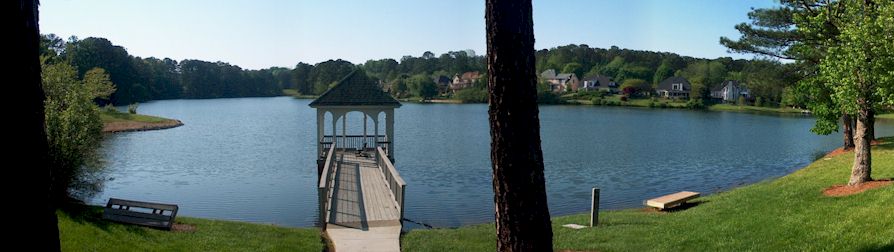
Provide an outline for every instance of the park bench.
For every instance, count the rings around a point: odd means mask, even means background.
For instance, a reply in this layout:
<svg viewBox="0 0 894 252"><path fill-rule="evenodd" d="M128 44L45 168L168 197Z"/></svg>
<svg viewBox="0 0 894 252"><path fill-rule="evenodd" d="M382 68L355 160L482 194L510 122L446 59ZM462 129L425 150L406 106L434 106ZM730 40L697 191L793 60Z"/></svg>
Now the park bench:
<svg viewBox="0 0 894 252"><path fill-rule="evenodd" d="M103 213L103 218L107 220L118 222L145 226L163 229L170 230L173 226L178 209L177 205L146 202L110 198Z"/></svg>
<svg viewBox="0 0 894 252"><path fill-rule="evenodd" d="M698 198L701 195L697 192L683 191L663 196L645 201L645 205L649 207L653 207L662 210L673 208L681 205L692 199Z"/></svg>

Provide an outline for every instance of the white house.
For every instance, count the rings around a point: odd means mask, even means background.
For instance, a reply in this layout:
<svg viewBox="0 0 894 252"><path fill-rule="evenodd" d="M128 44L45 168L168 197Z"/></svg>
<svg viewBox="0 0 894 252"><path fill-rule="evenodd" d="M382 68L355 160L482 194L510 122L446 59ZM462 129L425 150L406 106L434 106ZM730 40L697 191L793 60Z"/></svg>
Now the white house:
<svg viewBox="0 0 894 252"><path fill-rule="evenodd" d="M721 100L724 102L729 102L733 103L737 102L740 97L750 98L750 90L746 87L735 80L727 80L722 83L713 89L712 88L711 96L712 98Z"/></svg>

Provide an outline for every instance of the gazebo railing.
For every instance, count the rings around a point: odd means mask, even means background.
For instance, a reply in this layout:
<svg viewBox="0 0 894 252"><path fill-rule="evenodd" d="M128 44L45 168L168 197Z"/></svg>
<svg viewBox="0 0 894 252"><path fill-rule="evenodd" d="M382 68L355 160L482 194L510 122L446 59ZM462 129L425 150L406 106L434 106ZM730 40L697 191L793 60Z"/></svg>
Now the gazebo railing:
<svg viewBox="0 0 894 252"><path fill-rule="evenodd" d="M333 186L335 182L338 169L340 165L336 158L334 149L328 149L323 170L318 185L319 218L320 226L325 229L326 225L329 221L330 216L328 211L331 207L331 200L333 196Z"/></svg>
<svg viewBox="0 0 894 252"><path fill-rule="evenodd" d="M345 136L337 135L333 140L333 136L329 135L322 137L319 141L322 150L328 150L334 143L338 150L354 150L356 149L373 150L378 147L381 147L387 150L391 148L389 139L384 135L375 136L371 135L364 136L362 135L349 135Z"/></svg>
<svg viewBox="0 0 894 252"><path fill-rule="evenodd" d="M385 152L382 148L377 148L375 157L378 168L380 169L390 190L393 197L398 206L400 213L400 220L403 220L404 214L406 183L402 178Z"/></svg>

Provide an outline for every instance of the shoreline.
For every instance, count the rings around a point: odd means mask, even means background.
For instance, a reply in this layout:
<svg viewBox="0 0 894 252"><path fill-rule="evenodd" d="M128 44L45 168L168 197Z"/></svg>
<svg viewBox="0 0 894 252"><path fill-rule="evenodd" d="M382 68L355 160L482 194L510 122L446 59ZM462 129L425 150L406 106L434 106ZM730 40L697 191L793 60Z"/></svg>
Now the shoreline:
<svg viewBox="0 0 894 252"><path fill-rule="evenodd" d="M132 114L115 111L107 111L101 111L100 116L103 123L102 133L116 133L129 132L144 131L168 129L185 125L179 120L159 117L139 114Z"/></svg>
<svg viewBox="0 0 894 252"><path fill-rule="evenodd" d="M840 213L857 205L866 206L865 210L878 214L887 209L884 205L874 203L888 199L893 199L891 177L894 173L894 160L888 154L894 152L894 137L880 137L873 145L873 176L878 183L855 189L848 188L847 194L829 195L826 191L839 189L847 180L850 170L840 168L850 166L852 159L838 148L829 151L827 155L785 175L731 188L698 198L681 209L669 211L652 211L642 207L600 211L599 227L576 230L562 227L566 224L586 224L589 220L589 212L550 216L554 238L554 248L558 251L627 251L660 250L671 251L683 248L698 250L811 250L822 248L836 250L835 247L860 245L872 247L881 240L870 237L858 237L844 243L830 235L833 239L818 240L806 247L802 244L782 245L771 242L779 239L802 240L807 238L804 234L833 234L842 232L838 226L819 225L805 227L804 232L791 233L786 226L771 225L789 220L812 223L820 223L834 217L852 224L840 227L873 230L883 230L876 220L862 218L858 216L842 217ZM401 247L411 250L440 250L446 248L466 250L491 250L495 247L494 222L455 227L411 230L402 236ZM742 226L741 220L752 220L756 226ZM687 230L685 234L661 231L669 229ZM718 247L717 237L727 239L725 245ZM779 209L786 209L786 214L780 216ZM436 237L451 237L443 241ZM835 196L837 201L829 200Z"/></svg>
<svg viewBox="0 0 894 252"><path fill-rule="evenodd" d="M157 123L145 122L130 121L120 122L105 122L102 131L104 133L117 133L132 132L145 131L160 130L174 128L185 125L181 121L172 119L168 119L168 121L161 122Z"/></svg>

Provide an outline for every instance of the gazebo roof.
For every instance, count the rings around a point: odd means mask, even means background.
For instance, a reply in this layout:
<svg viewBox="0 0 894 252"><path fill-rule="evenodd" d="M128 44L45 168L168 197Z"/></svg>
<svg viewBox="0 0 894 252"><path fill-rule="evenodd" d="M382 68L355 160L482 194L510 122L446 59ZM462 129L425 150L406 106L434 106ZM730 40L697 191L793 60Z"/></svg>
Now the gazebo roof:
<svg viewBox="0 0 894 252"><path fill-rule="evenodd" d="M314 108L328 106L375 106L398 107L402 105L389 94L385 92L374 82L370 80L362 70L356 69L343 78L333 87L309 104L309 106Z"/></svg>

